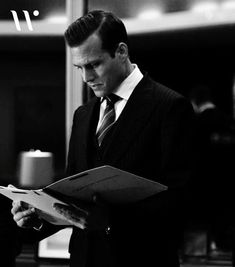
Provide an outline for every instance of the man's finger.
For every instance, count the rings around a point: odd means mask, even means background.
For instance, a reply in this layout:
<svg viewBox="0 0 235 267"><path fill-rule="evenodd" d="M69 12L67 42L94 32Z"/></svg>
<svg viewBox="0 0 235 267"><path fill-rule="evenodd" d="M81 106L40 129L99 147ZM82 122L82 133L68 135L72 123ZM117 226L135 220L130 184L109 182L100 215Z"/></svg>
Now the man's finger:
<svg viewBox="0 0 235 267"><path fill-rule="evenodd" d="M34 213L35 214L36 214L35 211L35 209L29 209L25 210L14 213L14 217L13 217L15 221L18 221L25 217L32 217Z"/></svg>
<svg viewBox="0 0 235 267"><path fill-rule="evenodd" d="M18 212L22 212L21 211L29 209L30 207L27 203L20 201L13 201L12 203L12 207L11 212L13 215Z"/></svg>
<svg viewBox="0 0 235 267"><path fill-rule="evenodd" d="M16 222L19 227L26 228L30 225L32 221L32 217L30 216L26 216L22 217L19 221L18 219Z"/></svg>
<svg viewBox="0 0 235 267"><path fill-rule="evenodd" d="M16 213L21 211L22 209L21 202L14 202L13 200L12 205L11 213L14 215Z"/></svg>

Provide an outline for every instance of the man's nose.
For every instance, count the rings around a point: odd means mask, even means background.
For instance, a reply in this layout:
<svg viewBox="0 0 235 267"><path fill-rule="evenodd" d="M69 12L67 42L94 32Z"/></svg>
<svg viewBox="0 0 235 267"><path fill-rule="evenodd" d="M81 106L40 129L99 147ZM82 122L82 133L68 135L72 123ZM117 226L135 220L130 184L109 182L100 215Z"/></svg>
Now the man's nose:
<svg viewBox="0 0 235 267"><path fill-rule="evenodd" d="M83 78L83 81L86 83L94 80L96 76L94 70L90 69L89 70L85 69L84 69L82 74Z"/></svg>

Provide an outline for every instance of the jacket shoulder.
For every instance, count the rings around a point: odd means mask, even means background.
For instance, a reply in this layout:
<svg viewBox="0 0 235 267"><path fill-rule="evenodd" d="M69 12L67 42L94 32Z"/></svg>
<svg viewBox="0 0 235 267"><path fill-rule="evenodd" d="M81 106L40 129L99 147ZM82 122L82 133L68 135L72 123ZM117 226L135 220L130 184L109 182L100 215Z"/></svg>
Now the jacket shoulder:
<svg viewBox="0 0 235 267"><path fill-rule="evenodd" d="M191 107L190 101L185 97L181 94L170 88L160 83L153 80L150 76L146 75L145 75L143 79L143 83L142 86L144 86L150 92L152 99L154 99L156 104L163 107L168 107L178 102L181 103L185 103L186 105Z"/></svg>

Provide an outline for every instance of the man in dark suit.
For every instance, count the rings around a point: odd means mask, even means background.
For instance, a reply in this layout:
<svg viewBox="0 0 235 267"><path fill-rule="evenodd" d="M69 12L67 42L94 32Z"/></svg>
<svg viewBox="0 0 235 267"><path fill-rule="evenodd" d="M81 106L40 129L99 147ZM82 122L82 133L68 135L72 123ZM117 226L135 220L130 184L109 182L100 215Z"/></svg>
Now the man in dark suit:
<svg viewBox="0 0 235 267"><path fill-rule="evenodd" d="M175 267L179 266L177 251L180 229L180 220L183 214L185 204L183 200L184 192L191 170L190 160L191 142L191 136L193 113L190 103L182 96L168 88L152 80L147 73L142 73L137 65L131 63L128 51L127 33L122 21L111 13L100 11L92 11L70 25L65 33L66 42L71 48L74 66L80 71L84 81L93 91L95 95L90 101L77 109L74 116L68 159L68 176L85 170L103 165L110 165L146 178L155 181L161 182L169 187L167 191L133 204L117 205L111 205L102 201L102 196L95 196L92 204L76 203L88 212L83 212L72 207L56 206L56 210L74 225L69 249L71 254L71 266L88 267L144 266ZM20 203L14 203L12 210L15 220L20 227L37 223L33 209L20 212ZM46 224L40 228L41 233L46 232Z"/></svg>
<svg viewBox="0 0 235 267"><path fill-rule="evenodd" d="M233 188L233 176L227 175L232 172L233 165L231 144L229 140L232 140L232 118L217 106L213 96L213 91L208 85L197 85L191 89L189 97L196 113L196 117L195 121L196 125L195 130L196 136L195 141L197 144L198 155L197 164L197 184L194 184L194 190L195 197L200 191L200 198L196 199L194 212L198 206L201 215L197 217L198 222L208 230L208 245L209 253L217 255L220 250L226 249L230 241L228 237L233 218L231 218L234 200L232 197L234 195Z"/></svg>

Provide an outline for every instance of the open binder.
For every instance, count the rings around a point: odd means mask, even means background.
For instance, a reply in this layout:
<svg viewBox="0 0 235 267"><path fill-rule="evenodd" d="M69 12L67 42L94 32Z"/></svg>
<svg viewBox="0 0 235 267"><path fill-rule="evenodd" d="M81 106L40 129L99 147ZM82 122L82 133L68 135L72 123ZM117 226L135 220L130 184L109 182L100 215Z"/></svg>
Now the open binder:
<svg viewBox="0 0 235 267"><path fill-rule="evenodd" d="M26 202L36 208L40 217L54 224L63 225L69 225L69 223L59 214L54 210L53 205L55 203L59 203L67 205L80 201L91 202L94 195L97 194L107 203L118 204L132 203L146 198L156 194L162 191L167 190L167 186L161 184L113 167L106 165L79 173L62 179L43 188L35 190L22 189L11 187L0 186L0 193L13 200Z"/></svg>

